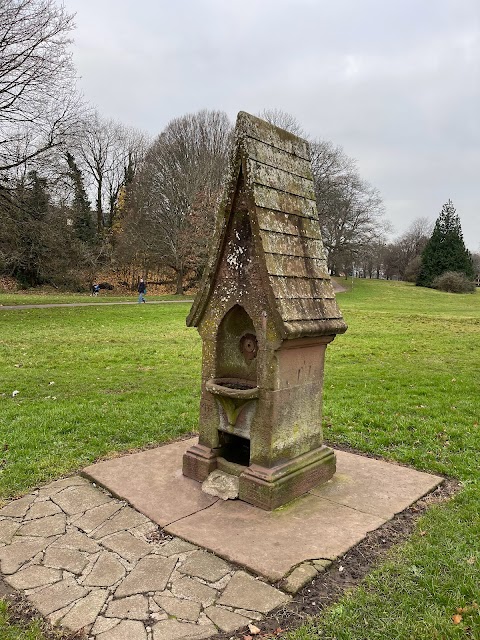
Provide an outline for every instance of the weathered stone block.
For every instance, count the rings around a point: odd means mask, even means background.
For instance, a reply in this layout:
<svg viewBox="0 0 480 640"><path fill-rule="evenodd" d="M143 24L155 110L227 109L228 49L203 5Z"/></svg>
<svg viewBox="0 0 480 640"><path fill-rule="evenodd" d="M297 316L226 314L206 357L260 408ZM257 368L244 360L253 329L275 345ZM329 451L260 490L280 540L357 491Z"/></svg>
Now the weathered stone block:
<svg viewBox="0 0 480 640"><path fill-rule="evenodd" d="M6 577L5 580L13 587L19 590L21 589L26 590L48 585L60 581L62 578L62 573L58 570L38 565L32 565L12 575Z"/></svg>
<svg viewBox="0 0 480 640"><path fill-rule="evenodd" d="M317 570L310 564L304 563L294 569L290 575L285 579L283 587L289 593L295 594L318 574Z"/></svg>
<svg viewBox="0 0 480 640"><path fill-rule="evenodd" d="M239 492L239 482L238 477L224 472L218 469L215 469L202 484L202 490L207 494L218 497L225 500L238 498Z"/></svg>
<svg viewBox="0 0 480 640"><path fill-rule="evenodd" d="M60 624L70 630L76 632L83 628L88 627L94 623L104 604L108 595L108 591L100 589L93 591L77 602L61 620Z"/></svg>

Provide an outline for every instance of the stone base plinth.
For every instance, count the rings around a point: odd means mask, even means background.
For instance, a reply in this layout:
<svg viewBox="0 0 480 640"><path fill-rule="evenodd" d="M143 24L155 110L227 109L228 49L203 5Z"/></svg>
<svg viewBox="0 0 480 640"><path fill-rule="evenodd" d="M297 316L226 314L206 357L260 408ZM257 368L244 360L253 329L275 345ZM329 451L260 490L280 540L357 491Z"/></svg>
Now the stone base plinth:
<svg viewBox="0 0 480 640"><path fill-rule="evenodd" d="M182 471L184 476L191 478L199 482L203 482L209 475L213 471L217 468L217 462L218 450L196 443L187 450L183 457Z"/></svg>
<svg viewBox="0 0 480 640"><path fill-rule="evenodd" d="M335 473L336 467L336 459L333 450L325 446L320 447L277 466L266 468L254 464L248 467L240 476L239 493L239 499L265 510L272 510L306 493L314 487L331 479Z"/></svg>
<svg viewBox="0 0 480 640"><path fill-rule="evenodd" d="M245 468L242 473L233 473L240 476L239 498L243 501L266 510L272 510L306 493L311 489L329 480L334 475L336 468L336 461L334 452L328 447L322 446L293 459L270 468L263 467L255 464ZM224 460L218 457L219 451L197 443L189 448L183 456L183 475L202 483L219 465Z"/></svg>

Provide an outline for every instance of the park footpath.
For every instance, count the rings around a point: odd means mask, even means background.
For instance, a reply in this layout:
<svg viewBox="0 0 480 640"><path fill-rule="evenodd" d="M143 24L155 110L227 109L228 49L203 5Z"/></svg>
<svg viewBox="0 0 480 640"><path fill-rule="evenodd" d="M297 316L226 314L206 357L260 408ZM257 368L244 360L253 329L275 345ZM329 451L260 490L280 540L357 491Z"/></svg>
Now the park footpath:
<svg viewBox="0 0 480 640"><path fill-rule="evenodd" d="M0 568L4 583L21 592L50 623L93 640L172 640L210 638L220 633L227 634L243 628L246 635L256 635L266 614L289 603L291 596L375 530L443 482L443 478L384 461L336 450L337 472L330 482L321 484L285 506L270 512L237 500L226 500L202 491L202 484L182 475L182 457L197 439L190 438L89 465L78 475L51 482L0 508Z"/></svg>
<svg viewBox="0 0 480 640"><path fill-rule="evenodd" d="M174 536L165 536L160 528L145 516L84 478L75 476L53 482L32 492L0 509L0 562L4 580L13 588L22 591L39 612L53 624L73 632L83 630L88 640L165 640L210 638L220 632L231 632L260 620L270 611L288 602L290 596L211 553Z"/></svg>

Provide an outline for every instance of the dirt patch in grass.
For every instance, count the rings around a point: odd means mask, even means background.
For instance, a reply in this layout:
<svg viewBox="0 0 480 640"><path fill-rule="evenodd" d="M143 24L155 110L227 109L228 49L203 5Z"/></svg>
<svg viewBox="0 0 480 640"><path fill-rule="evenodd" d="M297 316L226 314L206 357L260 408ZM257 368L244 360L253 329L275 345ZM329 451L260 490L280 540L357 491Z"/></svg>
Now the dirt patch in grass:
<svg viewBox="0 0 480 640"><path fill-rule="evenodd" d="M252 638L275 638L304 624L309 618L317 616L327 607L338 601L345 591L355 587L384 559L390 548L405 541L413 532L418 520L430 506L447 501L459 490L459 482L447 478L440 486L376 530L371 532L358 544L341 557L334 561L327 570L321 573L294 596L291 602L259 622L253 622L262 632ZM215 635L211 640L242 640L250 635L248 629L234 633L224 633Z"/></svg>

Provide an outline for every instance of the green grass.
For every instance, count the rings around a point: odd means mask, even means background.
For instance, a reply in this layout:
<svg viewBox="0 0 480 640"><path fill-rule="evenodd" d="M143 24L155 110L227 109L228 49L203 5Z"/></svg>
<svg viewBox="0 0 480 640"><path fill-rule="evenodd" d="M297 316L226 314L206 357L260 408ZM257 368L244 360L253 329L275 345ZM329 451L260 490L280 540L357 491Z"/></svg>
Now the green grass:
<svg viewBox="0 0 480 640"><path fill-rule="evenodd" d="M43 640L44 637L41 631L41 626L38 621L32 621L30 624L26 625L11 624L10 621L8 607L5 601L0 600L0 636L1 640Z"/></svg>
<svg viewBox="0 0 480 640"><path fill-rule="evenodd" d="M342 640L414 640L480 638L480 616L474 602L479 600L480 568L480 475L479 471L480 295L457 295L422 289L404 283L355 280L349 291L337 297L350 329L328 346L325 376L325 437L332 444L344 444L425 470L455 477L463 483L462 491L448 504L432 508L421 521L413 538L398 548L364 582L311 624L287 636L291 640L337 639ZM0 311L0 395L0 466L0 497L11 498L51 478L66 474L114 451L122 451L165 441L195 429L198 413L200 361L200 342L195 330L185 328L186 304ZM451 618L462 607L462 621L455 625Z"/></svg>
<svg viewBox="0 0 480 640"><path fill-rule="evenodd" d="M120 451L165 441L195 429L199 397L200 345L196 332L185 327L186 304L172 304L13 310L0 312L0 447L5 461L0 478L0 498L18 495L30 487L71 471L113 451Z"/></svg>

